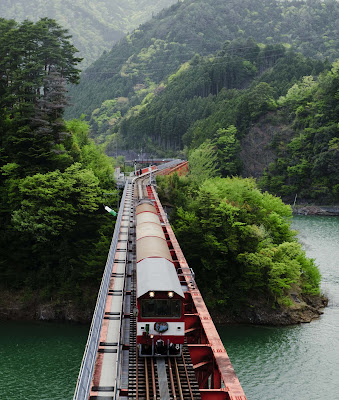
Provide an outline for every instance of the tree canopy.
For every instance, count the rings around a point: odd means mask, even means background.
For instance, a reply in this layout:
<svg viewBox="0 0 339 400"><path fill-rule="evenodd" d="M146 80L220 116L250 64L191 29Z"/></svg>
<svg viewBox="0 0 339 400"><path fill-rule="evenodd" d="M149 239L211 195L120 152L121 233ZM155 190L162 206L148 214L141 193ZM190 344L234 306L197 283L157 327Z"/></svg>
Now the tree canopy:
<svg viewBox="0 0 339 400"><path fill-rule="evenodd" d="M53 20L44 18L35 23L26 20L20 24L13 21L0 20L1 39L0 44L0 139L1 162L0 195L0 222L1 226L0 241L1 252L0 271L0 283L2 291L24 292L25 301L39 302L48 301L53 297L57 302L69 300L83 302L88 307L92 305L105 261L114 222L103 210L103 191L112 191L114 168L113 163L89 136L89 126L83 119L64 122L63 115L67 100L66 83L77 83L80 74L76 66L80 60L75 56L76 50L71 43L69 34ZM115 204L116 194L110 200ZM95 288L88 291L84 288Z"/></svg>
<svg viewBox="0 0 339 400"><path fill-rule="evenodd" d="M292 292L298 296L319 294L320 274L313 260L307 258L299 243L295 239L295 233L290 226L292 213L290 206L284 204L281 199L258 189L253 179L231 178L211 178L203 180L199 186L195 180L187 181L187 178L173 177L159 177L159 192L161 197L175 206L171 214L171 220L177 237L190 266L194 268L198 285L211 309L231 311L235 313L244 308L259 304L271 307L290 306L292 302L290 296Z"/></svg>

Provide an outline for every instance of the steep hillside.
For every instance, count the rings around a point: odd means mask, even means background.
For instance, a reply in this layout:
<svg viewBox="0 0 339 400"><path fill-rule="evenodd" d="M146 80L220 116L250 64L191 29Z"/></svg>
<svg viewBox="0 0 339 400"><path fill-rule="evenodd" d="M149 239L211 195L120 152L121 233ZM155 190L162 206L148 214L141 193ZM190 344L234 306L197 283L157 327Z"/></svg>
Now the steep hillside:
<svg viewBox="0 0 339 400"><path fill-rule="evenodd" d="M83 74L80 85L72 90L73 106L68 111L68 116L78 116L82 113L89 115L106 100L121 97L127 97L133 100L130 105L138 104L147 93L152 91L167 76L176 71L181 64L191 59L194 54L206 55L220 49L226 40L252 37L258 42L270 44L285 43L306 55L321 59L328 57L332 60L337 56L339 48L339 3L334 0L285 1L267 0L263 1L245 0L240 2L236 0L187 0L175 4L124 38L89 68Z"/></svg>
<svg viewBox="0 0 339 400"><path fill-rule="evenodd" d="M73 37L73 42L80 52L80 56L84 58L82 66L84 68L94 61L101 55L103 51L111 49L112 45L116 42L128 32L149 19L161 10L175 2L175 0L126 0L122 1L112 0L55 0L51 1L39 0L1 0L0 17L22 21L25 19L36 21L42 17L49 17L54 19L64 27L68 29Z"/></svg>
<svg viewBox="0 0 339 400"><path fill-rule="evenodd" d="M281 45L260 46L251 40L246 41L234 41L225 45L222 51L208 57L194 57L190 63L186 63L177 73L170 76L161 91L154 95L147 96L141 105L133 107L122 120L118 131L116 127L113 131L119 132L121 140L130 148L136 143L152 151L161 150L182 150L184 146L195 148L201 145L205 140L214 138L218 130L233 125L237 128L239 139L247 134L248 129L264 111L275 109L278 97L286 93L287 89L298 79L305 75L316 74L324 69L323 63L309 59L287 50ZM97 118L95 113L91 119Z"/></svg>
<svg viewBox="0 0 339 400"><path fill-rule="evenodd" d="M269 143L276 155L274 162L270 163L261 181L261 186L273 193L277 194L292 203L297 194L300 203L338 204L339 198L339 61L336 61L329 72L320 74L315 80L312 76L307 76L290 88L285 96L281 97L278 102L279 107L275 116L270 118L271 124L283 119L292 131L293 135L283 141L281 135L276 135Z"/></svg>

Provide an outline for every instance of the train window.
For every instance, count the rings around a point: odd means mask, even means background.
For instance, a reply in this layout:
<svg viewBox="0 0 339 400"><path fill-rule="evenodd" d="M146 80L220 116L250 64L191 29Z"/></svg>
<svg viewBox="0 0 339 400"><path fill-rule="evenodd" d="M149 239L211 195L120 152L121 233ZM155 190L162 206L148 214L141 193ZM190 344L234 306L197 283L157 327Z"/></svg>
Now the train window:
<svg viewBox="0 0 339 400"><path fill-rule="evenodd" d="M152 317L160 317L177 318L181 318L181 301L174 299L143 299L141 302L141 317L145 318Z"/></svg>

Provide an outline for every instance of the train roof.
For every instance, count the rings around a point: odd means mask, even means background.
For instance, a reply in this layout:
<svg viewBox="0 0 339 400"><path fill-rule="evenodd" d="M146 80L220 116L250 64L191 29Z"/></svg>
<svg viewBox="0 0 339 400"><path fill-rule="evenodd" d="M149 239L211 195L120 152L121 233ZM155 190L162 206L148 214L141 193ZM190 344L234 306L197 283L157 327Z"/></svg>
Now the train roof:
<svg viewBox="0 0 339 400"><path fill-rule="evenodd" d="M152 258L163 258L172 261L172 257L166 240L163 238L155 236L145 236L137 240L136 247L136 251L137 263L138 263L145 259Z"/></svg>
<svg viewBox="0 0 339 400"><path fill-rule="evenodd" d="M164 258L147 258L137 263L137 299L150 291L172 291L184 298L183 291L173 263Z"/></svg>

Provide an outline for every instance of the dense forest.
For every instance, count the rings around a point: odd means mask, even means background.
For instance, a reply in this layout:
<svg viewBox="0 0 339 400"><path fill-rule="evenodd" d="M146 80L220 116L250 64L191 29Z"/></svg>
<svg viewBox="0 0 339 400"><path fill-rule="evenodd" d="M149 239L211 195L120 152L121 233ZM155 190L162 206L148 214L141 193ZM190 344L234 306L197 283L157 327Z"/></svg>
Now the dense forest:
<svg viewBox="0 0 339 400"><path fill-rule="evenodd" d="M172 206L171 222L189 265L194 266L197 282L211 311L237 321L249 320L251 314L257 323L266 323L255 317L266 310L280 317L280 310L290 307L295 310L305 308L307 304L319 295L320 274L313 260L308 259L295 237L296 232L290 229L291 217L291 208L283 203L281 199L258 189L254 180L234 177L222 178L212 176L217 173L212 155L206 150L190 157L190 177L166 176L157 179L159 193L163 201Z"/></svg>
<svg viewBox="0 0 339 400"><path fill-rule="evenodd" d="M260 45L250 39L226 42L220 52L208 57L195 56L191 61L186 63L174 74L170 75L161 88L145 97L141 104L127 109L123 117L121 109L127 104L121 99L105 101L100 108L92 113L91 122L92 134L99 143L105 141L108 149L117 145L135 148L135 144L152 154L173 155L183 152L185 157L193 150L210 142L218 156L218 167L222 176L235 175L263 177L260 181L261 186L291 202L296 194L305 202L336 203L339 199L338 194L339 172L337 167L338 109L337 102L338 80L337 62L332 65L328 62L307 58L280 45Z"/></svg>
<svg viewBox="0 0 339 400"><path fill-rule="evenodd" d="M218 166L221 176L236 175L260 177L259 185L291 203L297 194L301 202L334 203L338 201L338 175L335 139L338 135L336 105L337 97L336 64L332 64L338 49L338 39L339 3L331 1L285 2L268 1L260 3L249 1L240 6L232 3L204 1L186 2L172 6L119 42L113 49L84 72L80 85L73 93L76 105L68 110L70 116L77 108L86 114L91 126L91 135L99 143L105 143L107 152L127 148L146 151L151 155L187 157L194 149L211 144L218 156ZM308 30L309 38L301 35L301 26ZM313 90L302 89L311 85ZM209 17L215 11L215 19Z"/></svg>
<svg viewBox="0 0 339 400"><path fill-rule="evenodd" d="M292 133L289 139L283 141L281 136L274 137L270 143L277 156L269 165L260 181L260 185L271 192L277 194L290 201L297 195L300 202L316 202L324 204L338 204L339 200L339 68L339 61L336 61L330 70L321 74L315 79L311 76L306 76L288 90L287 94L278 99L278 110L272 115L268 116L272 124L278 125L282 123L288 126Z"/></svg>
<svg viewBox="0 0 339 400"><path fill-rule="evenodd" d="M164 8L174 3L177 0L126 0L122 1L112 0L75 0L71 1L59 0L48 1L42 0L1 0L0 17L21 21L28 19L32 21L36 21L40 18L47 17L55 19L59 24L68 29L72 36L73 44L79 49L80 55L84 59L81 65L83 68L89 65L99 57L103 52L111 49L113 45L127 33L149 19L154 15Z"/></svg>
<svg viewBox="0 0 339 400"><path fill-rule="evenodd" d="M8 292L15 293L9 299L17 298L26 305L52 300L60 304L71 299L87 306L93 304L97 287L104 264L114 223L102 210L103 191L112 190L114 168L112 162L88 137L89 129L88 124L81 120L63 121L63 113L67 103L66 84L78 82L79 72L76 65L82 60L75 56L76 50L70 42L68 33L53 20L44 18L35 23L27 21L20 24L10 20L0 19L0 151L1 157L0 200L0 244L1 252L0 271L1 303Z"/></svg>
<svg viewBox="0 0 339 400"><path fill-rule="evenodd" d="M174 73L185 62L190 60L195 54L208 55L220 50L226 41L253 38L256 42L268 44L281 43L307 56L323 60L327 57L332 61L337 57L339 46L338 32L339 6L336 0L283 1L269 0L260 1L256 0L186 0L173 5L119 41L110 51L101 57L83 73L80 85L72 89L73 105L67 112L67 116L77 117L83 113L89 115L106 100L129 98L131 106L137 104L150 92L154 92L168 75Z"/></svg>

